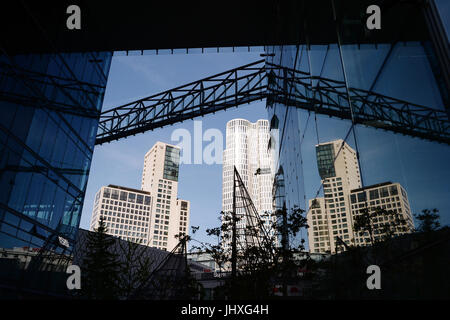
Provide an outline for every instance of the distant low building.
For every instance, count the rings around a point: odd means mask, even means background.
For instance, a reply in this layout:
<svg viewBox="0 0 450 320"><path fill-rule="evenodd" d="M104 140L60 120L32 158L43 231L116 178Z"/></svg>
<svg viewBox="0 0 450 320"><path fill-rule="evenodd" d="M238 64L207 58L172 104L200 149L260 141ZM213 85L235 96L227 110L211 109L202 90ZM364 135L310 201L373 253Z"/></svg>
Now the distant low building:
<svg viewBox="0 0 450 320"><path fill-rule="evenodd" d="M90 230L93 231L99 226L100 217L104 219L107 229L107 234L113 235L122 239L146 245L148 245L151 237L150 230L150 222L152 207L150 192L124 187L113 185L108 185L100 189L95 196L93 212L91 218Z"/></svg>
<svg viewBox="0 0 450 320"><path fill-rule="evenodd" d="M385 182L385 183L378 184L358 189L352 190L350 194L351 210L353 220L367 209L370 214L377 208L384 210L391 211L403 221L400 221L392 215L378 215L371 220L374 231L374 240L378 241L389 232L393 236L398 236L406 233L410 233L414 231L414 224L407 194L404 188L398 183ZM354 232L354 245L370 245L371 241L369 233L366 231L364 232Z"/></svg>
<svg viewBox="0 0 450 320"><path fill-rule="evenodd" d="M206 252L200 251L198 252L191 252L187 254L188 261L189 260L194 261L201 264L207 269L203 271L207 272L212 272L219 271L219 267L218 265L211 255L212 254L210 254Z"/></svg>
<svg viewBox="0 0 450 320"><path fill-rule="evenodd" d="M109 248L110 252L116 254L118 261L123 262L131 263L130 271L130 275L124 275L125 279L132 278L142 265L147 265L145 272L149 276L140 283L134 283L135 294L139 294L144 297L149 299L186 298L177 288L177 283L185 279L188 266L185 256L180 254L170 252L145 245L136 245L128 241L116 237L110 236L115 241ZM92 231L80 229L78 235L74 250L73 264L80 266L82 274L85 267L84 260L88 252L86 251L89 235ZM163 290L158 285L163 282L167 285L167 289ZM133 294L131 296L126 298L133 298ZM145 262L149 262L148 266Z"/></svg>

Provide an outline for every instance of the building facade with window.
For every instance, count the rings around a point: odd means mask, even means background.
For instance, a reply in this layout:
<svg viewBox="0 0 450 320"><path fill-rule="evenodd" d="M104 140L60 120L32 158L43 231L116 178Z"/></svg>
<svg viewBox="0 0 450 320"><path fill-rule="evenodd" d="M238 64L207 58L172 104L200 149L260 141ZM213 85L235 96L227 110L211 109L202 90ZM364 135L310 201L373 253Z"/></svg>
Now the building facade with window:
<svg viewBox="0 0 450 320"><path fill-rule="evenodd" d="M271 145L278 156L275 173L274 190L276 208L297 206L307 212L310 207L309 200L321 196L322 181L316 177L317 165L314 157L316 144L341 138L358 153L362 187L388 181L398 182L407 190L412 212L418 213L439 203L439 211L448 211L450 203L442 183L450 179L449 161L450 151L447 145L384 130L403 117L398 112L405 110L405 105L423 106L449 114L449 95L448 68L448 50L444 52L439 48L447 48L448 37L441 27L446 22L443 1L427 1L426 5L420 2L415 3L398 1L391 6L382 8L382 30L367 30L364 21L367 7L374 3L369 1L335 1L321 4L320 19L313 17L310 11L302 17L303 25L308 26L308 30L296 29L296 35L300 40L297 44L268 46L265 51L266 63L282 66L301 72L300 81L289 81L289 73L285 74L283 70L273 70L275 77L268 84L268 90L274 92L287 91L297 103L285 103L279 99L267 99L268 118L271 124L270 131L279 136L279 142ZM328 34L327 42L311 43L314 29ZM383 112L369 111L367 102L380 108L389 107L389 111ZM296 241L309 239L306 230L300 230ZM370 113L373 121L360 119ZM390 103L384 103L387 96L392 99ZM280 22L290 18L280 17ZM411 28L412 20L416 29Z"/></svg>
<svg viewBox="0 0 450 320"><path fill-rule="evenodd" d="M414 231L414 223L406 190L398 183L387 182L352 190L350 194L351 210L353 221L359 215L363 214L366 210L370 214L374 214L370 222L373 230L372 239L370 234L366 231L354 232L354 245L369 245L372 241L379 241L385 236L398 236L406 233L410 233ZM386 213L375 214L377 208L387 211Z"/></svg>
<svg viewBox="0 0 450 320"><path fill-rule="evenodd" d="M316 145L317 166L323 187L323 198L317 198L309 200L309 209L307 213L307 219L309 227L308 232L309 244L311 252L320 253L335 253L337 245L337 236L347 244L354 238L351 219L351 213L349 199L349 195L352 189L361 187L360 173L355 150L341 139L336 140Z"/></svg>
<svg viewBox="0 0 450 320"><path fill-rule="evenodd" d="M145 245L149 244L150 232L151 202L151 197L149 192L113 185L108 185L100 189L95 196L93 212L91 218L90 230L93 231L97 228L102 217L107 228L107 233L125 240Z"/></svg>
<svg viewBox="0 0 450 320"><path fill-rule="evenodd" d="M358 162L355 150L342 140L336 140L316 145L317 166L323 186L323 197L319 197L309 200L309 208L307 214L309 249L314 253L335 253L345 250L345 245L371 245L372 240L377 241L388 235L396 236L415 230L407 194L404 188L398 183L387 182L362 188ZM365 212L371 215L370 227L373 231L372 238L368 231L362 230L356 230L355 225L358 216ZM386 213L374 214L377 209L387 210Z"/></svg>
<svg viewBox="0 0 450 320"><path fill-rule="evenodd" d="M236 168L243 182L258 213L270 235L274 234L271 225L274 218L272 215L273 209L272 191L274 163L272 155L268 146L270 137L269 128L269 122L266 120L258 120L256 124L244 119L233 119L228 122L226 126L226 147L223 154L223 176L222 199L222 211L227 214L233 211L234 168ZM247 226L247 222L245 216L245 209L241 200L236 198L236 216L240 218L237 224L238 234L238 241L242 244L246 241L243 232ZM231 245L231 236L224 239L223 244L226 250L230 249Z"/></svg>
<svg viewBox="0 0 450 320"><path fill-rule="evenodd" d="M144 165L141 184L143 190L151 194L153 201L152 210L150 220L150 233L148 245L164 250L171 251L180 242L177 236L181 234L187 235L189 231L190 201L178 199L178 177L180 161L180 148L172 145L161 142L157 142L145 155Z"/></svg>
<svg viewBox="0 0 450 320"><path fill-rule="evenodd" d="M0 247L8 250L23 247L64 257L71 254L78 230L95 141L97 128L112 56L111 52L103 53L72 53L0 55L0 89L2 97L0 103ZM39 274L30 272L33 279L23 282L22 289L45 290L50 287ZM0 270L0 284L9 282L11 270L4 273ZM38 257L28 269L32 271L38 269L45 260ZM18 262L15 268L19 270L23 269L23 264Z"/></svg>

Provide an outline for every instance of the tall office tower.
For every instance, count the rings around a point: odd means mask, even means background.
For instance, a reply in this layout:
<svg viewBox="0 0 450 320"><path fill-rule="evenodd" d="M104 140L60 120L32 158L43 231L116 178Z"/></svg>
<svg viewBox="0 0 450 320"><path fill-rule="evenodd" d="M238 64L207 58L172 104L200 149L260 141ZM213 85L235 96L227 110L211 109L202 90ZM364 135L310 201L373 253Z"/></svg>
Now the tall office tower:
<svg viewBox="0 0 450 320"><path fill-rule="evenodd" d="M386 182L358 189L352 190L350 194L351 210L353 220L367 208L371 212L376 208L380 208L397 214L403 219L396 221L394 215L377 215L372 221L372 227L374 231L373 237L375 241L379 239L389 232L396 236L407 233L413 232L414 228L414 224L407 194L405 190L399 183ZM361 231L362 232L354 232L355 239L354 243L357 245L370 245L371 241L369 233ZM390 226L386 229L385 225Z"/></svg>
<svg viewBox="0 0 450 320"><path fill-rule="evenodd" d="M398 235L410 232L414 229L407 193L400 184L388 182L361 188L360 173L355 151L342 140L337 140L317 145L316 149L319 174L321 176L324 190L324 197L309 200L309 208L307 218L309 227L308 234L310 251L314 253L336 253L336 250L345 250L345 246L342 246L337 237L347 244L364 245L371 244L368 232L358 232L354 230L355 217L363 212L367 208L371 212L377 207L399 213L406 223L395 226L394 217L387 215L377 217L372 226L376 229L375 240L385 235L388 230L383 230L381 224L387 224L393 227L392 234Z"/></svg>
<svg viewBox="0 0 450 320"><path fill-rule="evenodd" d="M138 243L145 245L149 244L150 235L149 228L151 213L151 199L150 192L112 185L108 185L101 188L95 196L93 212L91 218L90 230L93 231L98 228L100 219L102 216L107 228L107 233L114 236L120 237L121 239Z"/></svg>
<svg viewBox="0 0 450 320"><path fill-rule="evenodd" d="M341 139L337 140L316 145L317 162L319 174L322 180L324 197L310 200L307 216L308 226L308 235L310 251L316 253L321 253L328 252L335 253L337 245L337 236L346 243L350 245L350 240L354 238L353 232L349 199L350 191L361 187L361 182L359 168L356 153L350 146Z"/></svg>
<svg viewBox="0 0 450 320"><path fill-rule="evenodd" d="M149 239L149 245L161 249L171 251L178 244L179 239L174 236L181 234L188 234L190 207L190 202L186 200L177 199L178 185L178 178L180 159L180 148L161 142L157 142L145 155L144 165L142 179L142 190L150 192L153 201L152 212L150 219L150 227L151 239Z"/></svg>
<svg viewBox="0 0 450 320"><path fill-rule="evenodd" d="M226 130L226 148L223 155L223 176L222 211L226 213L232 212L233 208L233 198L234 166L237 169L245 185L258 213L264 222L267 230L271 230L272 217L263 215L266 213L272 213L273 208L272 203L272 190L274 171L274 164L268 145L270 136L269 127L269 122L266 120L258 120L255 124L243 119L233 119L227 123ZM247 221L243 217L245 213L245 208L236 208L236 215L241 218L237 225L239 247L241 247L246 240L242 234L247 225ZM228 239L224 239L223 243L224 249L230 249L231 243L231 235Z"/></svg>

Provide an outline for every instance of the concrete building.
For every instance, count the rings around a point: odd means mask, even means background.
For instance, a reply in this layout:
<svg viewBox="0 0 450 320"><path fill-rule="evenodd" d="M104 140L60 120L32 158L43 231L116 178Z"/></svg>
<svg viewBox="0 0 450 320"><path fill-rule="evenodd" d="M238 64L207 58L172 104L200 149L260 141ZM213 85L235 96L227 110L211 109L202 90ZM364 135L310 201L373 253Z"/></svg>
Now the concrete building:
<svg viewBox="0 0 450 320"><path fill-rule="evenodd" d="M208 269L213 272L220 271L219 265L218 265L211 254L205 251L196 251L194 252L189 252L187 255L188 261L194 261L203 265Z"/></svg>
<svg viewBox="0 0 450 320"><path fill-rule="evenodd" d="M269 128L269 122L266 120L258 120L255 124L243 119L233 119L227 123L226 130L226 147L223 154L223 176L222 211L229 214L233 209L233 196L234 166L237 169L256 209L265 224L268 231L271 230L271 222L273 218L269 216L273 212L272 193L272 189L274 173L274 167L273 158L268 147L270 135ZM236 215L242 219L237 223L238 233L246 228L246 221L243 217L246 210L237 204ZM230 249L231 237L223 242L225 249ZM238 236L238 241L244 244L245 240L242 234Z"/></svg>
<svg viewBox="0 0 450 320"><path fill-rule="evenodd" d="M309 208L307 216L309 228L308 235L310 251L316 253L324 253L328 252L335 253L336 243L336 237L338 236L348 245L354 237L351 222L351 215L349 199L350 190L361 187L361 181L359 167L355 151L346 143L341 139L337 140L316 145L317 164L319 173L323 186L324 197L315 199L309 200Z"/></svg>
<svg viewBox="0 0 450 320"><path fill-rule="evenodd" d="M103 216L108 228L108 233L126 240L135 242L160 249L170 251L178 244L179 240L175 235L188 234L190 206L190 201L177 199L180 148L176 147L158 141L145 156L142 180L142 190L112 185L100 189L95 198L90 230L97 228L101 216Z"/></svg>
<svg viewBox="0 0 450 320"><path fill-rule="evenodd" d="M150 243L150 221L152 210L152 206L150 192L113 185L109 185L101 188L95 196L93 212L91 218L90 231L95 230L99 225L100 218L103 217L107 227L107 233L125 240L147 245Z"/></svg>
<svg viewBox="0 0 450 320"><path fill-rule="evenodd" d="M398 183L387 182L352 190L350 194L352 218L354 218L362 213L367 207L371 213L376 208L380 208L398 214L403 220L396 223L394 215L379 215L372 220L374 232L373 236L375 241L380 240L382 236L389 232L393 235L398 236L407 233L411 233L414 229L414 224L407 194L404 188ZM372 243L368 232L354 232L354 243L357 245L367 245ZM385 226L389 227L386 230Z"/></svg>
<svg viewBox="0 0 450 320"><path fill-rule="evenodd" d="M178 244L179 239L174 236L181 234L188 234L190 209L190 202L186 200L177 199L178 189L178 178L180 159L180 148L161 142L157 142L145 155L141 186L142 190L149 192L152 196L153 200L152 212L150 218L150 229L151 235L149 239L149 245L164 250L170 251Z"/></svg>
<svg viewBox="0 0 450 320"><path fill-rule="evenodd" d="M407 194L400 184L388 182L362 188L359 167L355 151L341 139L316 145L317 162L319 174L322 180L324 197L309 200L307 219L309 227L308 236L310 252L315 253L335 253L346 248L337 240L338 236L346 245L369 245L369 233L354 232L355 217L366 208L371 212L376 208L392 210L396 213L401 213L407 224L395 230L393 234L398 235L414 230ZM374 239L378 239L386 233L379 229ZM376 218L375 227L382 223L381 218ZM383 217L384 222L389 222L391 218Z"/></svg>

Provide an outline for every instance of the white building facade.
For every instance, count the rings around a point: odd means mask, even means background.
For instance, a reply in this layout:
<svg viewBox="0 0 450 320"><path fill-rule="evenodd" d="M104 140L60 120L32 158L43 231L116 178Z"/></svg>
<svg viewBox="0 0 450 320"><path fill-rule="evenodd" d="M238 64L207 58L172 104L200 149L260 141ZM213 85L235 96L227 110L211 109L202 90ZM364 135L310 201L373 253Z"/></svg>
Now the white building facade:
<svg viewBox="0 0 450 320"><path fill-rule="evenodd" d="M112 185L103 187L97 192L92 213L90 230L93 231L98 225L100 217L104 218L108 229L108 233L126 240L157 248L162 250L171 251L179 242L179 236L188 234L190 210L190 201L178 199L178 179L180 152L180 148L158 141L145 155L143 173L141 183L142 190L135 189Z"/></svg>
<svg viewBox="0 0 450 320"><path fill-rule="evenodd" d="M402 218L397 222L394 215L378 215L372 219L373 237L374 242L380 240L385 234L383 225L390 225L386 231L392 233L393 236L398 236L407 233L411 233L414 229L414 224L407 194L405 189L398 183L385 182L380 184L374 185L359 189L352 190L350 196L351 208L353 220L357 216L361 214L367 209L371 212L376 208L383 209L387 211L391 211ZM354 232L356 245L367 245L371 244L372 239L367 231Z"/></svg>
<svg viewBox="0 0 450 320"><path fill-rule="evenodd" d="M107 233L125 240L147 245L149 244L150 232L150 221L152 209L151 197L149 192L113 185L109 185L101 188L95 196L93 212L91 218L90 230L93 231L99 226L100 219L102 216L107 228Z"/></svg>
<svg viewBox="0 0 450 320"><path fill-rule="evenodd" d="M178 178L180 159L180 148L172 145L161 142L157 142L145 155L141 186L142 190L149 192L152 196L153 201L152 212L150 219L150 228L151 236L149 240L149 245L164 250L171 251L179 242L179 238L175 237L181 234L187 235L189 230L190 202L186 200L178 199Z"/></svg>
<svg viewBox="0 0 450 320"><path fill-rule="evenodd" d="M274 172L274 164L270 149L268 147L270 137L269 124L268 120L258 120L255 124L243 119L233 119L226 124L226 147L223 154L223 176L222 199L222 211L227 214L231 213L233 209L233 197L234 167L236 167L256 209L266 226L266 230L270 231L272 219L271 215L273 210L272 191ZM240 219L237 225L238 233L246 228L245 209L240 207L240 203L237 203L236 214ZM228 239L224 239L222 245L229 250L231 245L231 234ZM238 236L237 241L241 243L240 247L245 240L243 236Z"/></svg>

